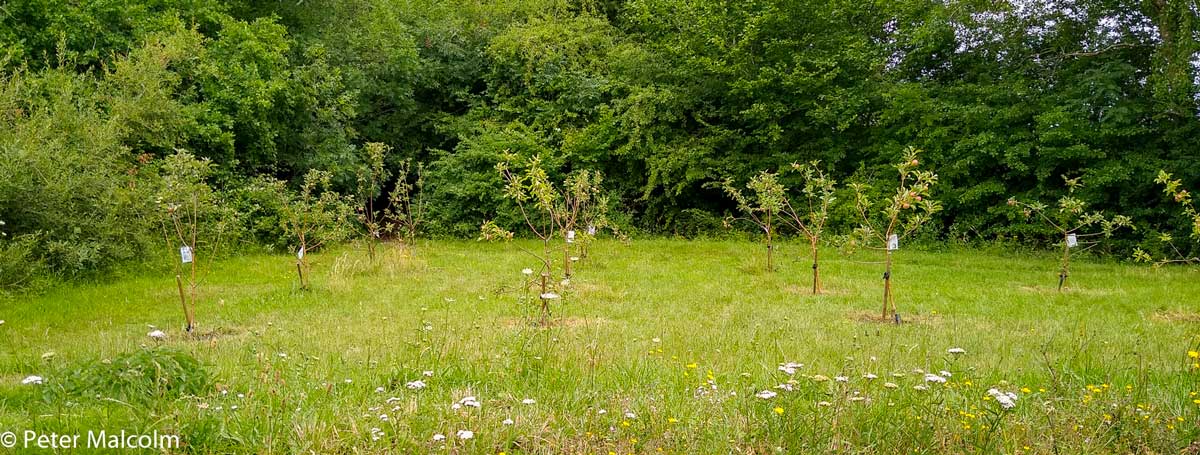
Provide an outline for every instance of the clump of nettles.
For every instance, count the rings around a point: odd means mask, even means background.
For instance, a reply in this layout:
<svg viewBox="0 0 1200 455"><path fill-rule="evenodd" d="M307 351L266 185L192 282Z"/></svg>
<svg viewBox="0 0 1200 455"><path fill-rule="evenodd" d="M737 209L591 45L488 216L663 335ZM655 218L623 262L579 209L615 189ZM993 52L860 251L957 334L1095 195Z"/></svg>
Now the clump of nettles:
<svg viewBox="0 0 1200 455"><path fill-rule="evenodd" d="M78 402L84 400L116 400L123 403L139 405L168 402L187 396L203 396L213 389L213 377L199 361L185 352L160 348L151 348L122 354L108 360L96 360L87 362L58 374L59 380L50 379L43 391L45 400L52 403Z"/></svg>
<svg viewBox="0 0 1200 455"><path fill-rule="evenodd" d="M1181 209L1183 215L1191 222L1189 238L1200 243L1200 214L1193 203L1192 194L1184 188L1181 180L1173 178L1172 174L1160 170L1155 182L1164 186L1163 190ZM1134 259L1140 262L1152 263L1157 267L1173 263L1195 264L1200 262L1200 258L1186 254L1187 248L1182 249L1176 245L1174 236L1165 232L1160 234L1158 239L1164 246L1165 252L1157 258L1140 248L1134 250Z"/></svg>
<svg viewBox="0 0 1200 455"><path fill-rule="evenodd" d="M1068 193L1059 199L1055 209L1041 202L1024 202L1012 197L1008 201L1008 205L1019 208L1027 219L1035 215L1045 224L1057 232L1062 250L1059 272L1058 291L1062 291L1067 284L1070 273L1071 250L1077 248L1086 251L1100 244L1103 239L1110 238L1119 227L1133 227L1131 218L1124 215L1107 216L1102 211L1088 211L1088 203L1075 196L1076 190L1084 187L1080 178L1069 178L1063 177Z"/></svg>

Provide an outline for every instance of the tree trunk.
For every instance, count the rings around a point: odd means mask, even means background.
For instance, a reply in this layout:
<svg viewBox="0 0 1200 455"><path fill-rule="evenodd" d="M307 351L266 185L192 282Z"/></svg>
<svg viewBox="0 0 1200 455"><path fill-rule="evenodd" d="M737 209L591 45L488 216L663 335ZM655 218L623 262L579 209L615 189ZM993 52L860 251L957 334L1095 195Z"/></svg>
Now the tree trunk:
<svg viewBox="0 0 1200 455"><path fill-rule="evenodd" d="M564 240L563 252L564 260L564 276L566 279L570 279L572 275L572 266L570 258L570 251L571 243Z"/></svg>
<svg viewBox="0 0 1200 455"><path fill-rule="evenodd" d="M186 322L186 326L185 328L186 332L191 333L194 326L194 314L188 303L184 290L181 275L177 274L176 276L178 289L181 301L181 305L184 312Z"/></svg>
<svg viewBox="0 0 1200 455"><path fill-rule="evenodd" d="M819 272L819 254L818 239L815 237L810 237L810 243L812 258L813 284L813 295L820 294L822 291Z"/></svg>
<svg viewBox="0 0 1200 455"><path fill-rule="evenodd" d="M892 298L891 287L892 255L891 250L885 250L885 271L883 276L884 282L883 304L882 317L884 320L888 319L889 313L889 307L891 310L891 314L895 315L895 306Z"/></svg>
<svg viewBox="0 0 1200 455"><path fill-rule="evenodd" d="M1062 263L1061 261L1058 287L1058 291L1062 292L1067 282L1069 275L1070 246L1067 242L1066 236L1065 238L1064 236Z"/></svg>
<svg viewBox="0 0 1200 455"><path fill-rule="evenodd" d="M773 248L772 239L771 218L769 214L767 217L766 234L767 263L767 272L773 272Z"/></svg>

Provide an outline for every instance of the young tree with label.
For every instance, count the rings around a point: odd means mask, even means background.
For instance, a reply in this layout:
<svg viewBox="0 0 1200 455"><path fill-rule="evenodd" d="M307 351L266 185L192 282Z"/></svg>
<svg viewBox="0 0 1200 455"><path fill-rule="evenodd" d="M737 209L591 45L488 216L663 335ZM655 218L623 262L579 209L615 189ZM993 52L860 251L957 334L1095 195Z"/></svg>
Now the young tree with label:
<svg viewBox="0 0 1200 455"><path fill-rule="evenodd" d="M163 158L160 172L162 179L157 198L164 234L173 252L177 251L180 257L175 261L176 281L186 322L185 331L191 333L195 327L195 310L197 299L197 290L204 274L210 269L224 235L234 224L232 213L221 208L216 195L206 181L212 171L210 160L197 158L187 151L177 150L175 154ZM205 267L200 267L200 260L205 260Z"/></svg>
<svg viewBox="0 0 1200 455"><path fill-rule="evenodd" d="M1043 223L1056 231L1061 241L1062 254L1060 264L1058 285L1057 289L1060 293L1066 285L1070 274L1071 250L1077 248L1086 251L1101 243L1102 239L1111 237L1115 230L1121 227L1133 227L1131 218L1123 215L1108 217L1099 211L1087 212L1088 204L1075 196L1075 191L1083 186L1080 178L1067 178L1064 174L1063 178L1067 189L1067 194L1059 199L1055 210L1041 202L1024 202L1010 197L1007 205L1020 208L1025 218L1029 218L1036 214Z"/></svg>
<svg viewBox="0 0 1200 455"><path fill-rule="evenodd" d="M899 324L900 320L892 294L892 274L893 252L899 249L900 241L912 234L931 219L933 214L941 209L940 203L931 199L931 188L937 181L937 175L931 171L919 169L920 164L919 157L921 150L910 146L904 152L903 160L895 166L898 173L898 183L892 196L876 202L869 197L871 186L861 183L850 184L855 194L855 206L861 217L861 225L855 229L854 241L861 241L865 248L884 251L884 285L881 317L885 320L890 318Z"/></svg>
<svg viewBox="0 0 1200 455"><path fill-rule="evenodd" d="M802 192L805 198L805 204L800 206L807 209L805 213L798 212L788 196L783 199L784 203L783 212L787 217L783 220L804 235L809 242L812 259L813 282L812 289L813 294L820 294L822 290L819 271L819 250L821 238L828 218L829 207L836 201L834 190L836 182L825 174L818 166L819 161L813 161L804 165L793 163L792 169L801 173L804 179L804 184Z"/></svg>
<svg viewBox="0 0 1200 455"><path fill-rule="evenodd" d="M292 237L297 243L296 266L301 289L308 289L310 284L307 278L308 265L307 254L320 248L326 244L347 239L351 231L349 215L352 211L348 200L330 188L331 172L313 169L305 174L298 193L293 193L287 190L283 182L277 181L270 182L275 186L280 197L280 207L282 226L286 234Z"/></svg>

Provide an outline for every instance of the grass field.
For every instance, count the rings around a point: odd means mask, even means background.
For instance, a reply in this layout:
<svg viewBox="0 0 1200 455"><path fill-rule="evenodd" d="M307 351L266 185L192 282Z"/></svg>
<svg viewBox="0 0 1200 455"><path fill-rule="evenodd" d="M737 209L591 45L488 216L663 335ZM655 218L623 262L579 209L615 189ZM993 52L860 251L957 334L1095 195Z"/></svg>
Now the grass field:
<svg viewBox="0 0 1200 455"><path fill-rule="evenodd" d="M351 248L314 254L313 290L298 291L290 256L250 255L219 262L201 288L198 339L185 336L173 277L165 273L126 273L108 283L66 287L38 296L18 296L0 303L0 430L69 434L98 430L181 434L181 453L808 453L1200 453L1200 359L1200 272L1081 261L1073 265L1070 290L1057 293L1054 257L987 254L979 251L899 253L894 274L895 294L905 325L879 323L882 267L868 254L840 257L831 250L822 268L827 294L810 296L810 269L802 245L783 244L775 274L762 272L762 245L748 242L645 240L632 243L600 242L582 263L549 328L528 324L529 304L521 304L522 269L537 264L511 246L464 241L423 242L411 257L393 246L372 266L361 250ZM169 334L162 343L146 337L153 325ZM42 385L21 384L29 374L46 378ZM1018 397L1010 410L1001 405L1007 391ZM785 362L803 363L790 375L778 367Z"/></svg>

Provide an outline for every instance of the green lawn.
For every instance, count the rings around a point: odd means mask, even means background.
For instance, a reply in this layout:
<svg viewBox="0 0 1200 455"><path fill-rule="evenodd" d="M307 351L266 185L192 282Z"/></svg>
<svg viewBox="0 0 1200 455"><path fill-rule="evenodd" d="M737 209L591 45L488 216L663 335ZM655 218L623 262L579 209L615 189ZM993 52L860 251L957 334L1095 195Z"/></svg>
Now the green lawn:
<svg viewBox="0 0 1200 455"><path fill-rule="evenodd" d="M528 304L519 304L523 268L537 265L511 245L458 241L423 242L411 258L393 246L371 267L362 249L314 253L313 290L297 291L293 258L256 254L219 262L204 284L197 314L201 339L186 338L173 276L166 273L129 273L107 284L74 286L0 301L0 429L74 434L98 430L181 434L181 452L220 453L733 453L857 452L862 453L1177 453L1200 438L1200 370L1188 353L1200 349L1200 273L1080 260L1072 266L1071 289L1057 293L1055 258L979 252L900 252L894 274L896 302L906 324L878 323L883 273L875 255L840 256L830 248L822 267L827 294L811 296L811 272L803 245L786 243L778 251L778 271L762 272L763 246L747 242L640 240L633 243L599 242L582 263L549 328L527 324ZM1018 395L1015 408L1006 412L987 391L992 388ZM150 325L168 332L165 343L149 339ZM791 377L777 367L786 361L804 364ZM945 370L951 373L944 384L923 378ZM29 374L46 377L43 385L21 385ZM480 407L451 405L472 395ZM211 385L196 376L200 369L212 373ZM411 390L405 385L419 379L428 386ZM763 389L777 393L770 399L755 397ZM458 430L471 430L475 436L461 440Z"/></svg>

